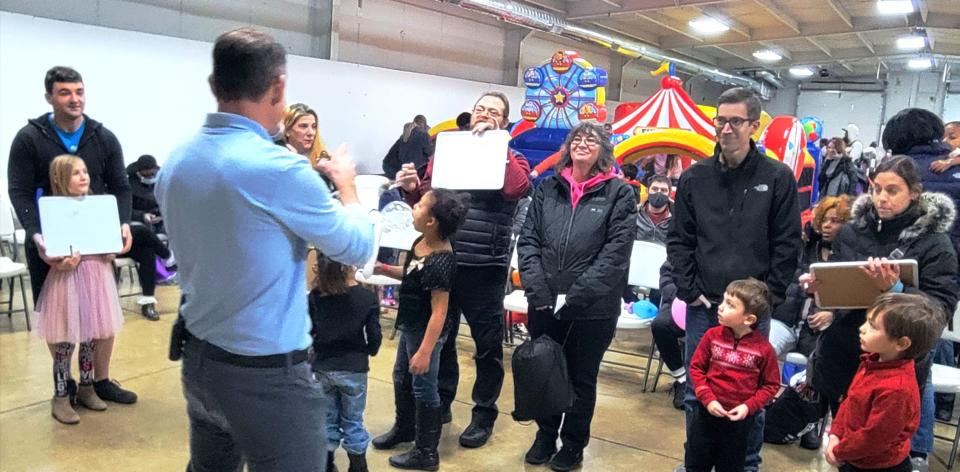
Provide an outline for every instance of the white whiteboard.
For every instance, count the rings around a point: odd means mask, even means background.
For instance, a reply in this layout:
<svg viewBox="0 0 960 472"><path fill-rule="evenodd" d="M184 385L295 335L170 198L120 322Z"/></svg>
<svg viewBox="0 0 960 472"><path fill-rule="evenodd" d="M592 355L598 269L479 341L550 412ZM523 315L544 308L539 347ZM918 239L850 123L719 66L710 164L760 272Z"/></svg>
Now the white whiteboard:
<svg viewBox="0 0 960 472"><path fill-rule="evenodd" d="M75 67L84 77L87 99L86 113L115 132L122 146L127 164L142 154L153 154L162 166L170 151L198 130L206 114L217 108L206 80L212 69L210 43L0 12L0 123L0 167L5 170L11 142L17 131L29 120L51 110L44 98L43 79L46 71L55 64ZM347 142L361 174L380 173L382 158L415 114L424 114L431 125L450 119L471 108L482 91L499 90L510 98L513 110L519 110L525 91L521 88L289 55L287 59L287 103L302 102L314 108L319 116L320 136L334 149L342 142ZM3 194L6 199L6 172L1 172Z"/></svg>
<svg viewBox="0 0 960 472"><path fill-rule="evenodd" d="M123 245L116 197L112 195L95 195L83 197L41 197L38 202L41 227L47 255L54 257L69 256L75 251L83 255L120 253Z"/></svg>
<svg viewBox="0 0 960 472"><path fill-rule="evenodd" d="M433 187L457 190L500 190L504 183L510 133L504 130L486 131L482 136L475 135L470 131L457 131L440 133L437 137L431 184Z"/></svg>
<svg viewBox="0 0 960 472"><path fill-rule="evenodd" d="M798 100L797 117L813 116L822 119L824 123L823 138L843 137L843 130L850 122L858 125L860 129L860 135L859 139L866 148L872 140L879 142L879 134L882 122L883 95L879 92L861 92L845 91L841 93L807 90L801 90Z"/></svg>

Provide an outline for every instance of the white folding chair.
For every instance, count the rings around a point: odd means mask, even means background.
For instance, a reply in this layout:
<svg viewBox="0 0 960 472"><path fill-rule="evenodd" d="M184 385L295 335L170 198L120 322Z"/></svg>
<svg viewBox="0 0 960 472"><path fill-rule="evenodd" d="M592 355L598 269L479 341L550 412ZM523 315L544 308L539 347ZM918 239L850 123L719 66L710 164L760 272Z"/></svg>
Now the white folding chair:
<svg viewBox="0 0 960 472"><path fill-rule="evenodd" d="M10 252L9 256L13 262L17 262L19 255L19 245L25 242L25 230L17 227L16 217L12 207L5 211L0 210L0 255L6 255L5 246L9 248Z"/></svg>
<svg viewBox="0 0 960 472"><path fill-rule="evenodd" d="M30 318L30 308L29 301L26 294L24 277L28 272L26 264L15 262L11 259L7 257L0 257L0 279L4 280L8 282L9 298L4 303L8 305L7 310L8 318L12 319L12 314L16 312L24 312L27 330L31 331ZM22 301L22 308L14 311L14 280L19 282Z"/></svg>
<svg viewBox="0 0 960 472"><path fill-rule="evenodd" d="M960 393L960 369L934 363L930 373L935 393L950 393L955 394ZM947 469L951 471L957 457L958 447L960 443L960 420L956 422L936 420L936 422L955 428L953 437L935 435L935 438L951 441L952 446L950 454L946 462ZM953 315L953 330L945 328L941 338L952 342L960 342L960 302Z"/></svg>
<svg viewBox="0 0 960 472"><path fill-rule="evenodd" d="M127 257L119 257L114 259L113 258L113 263L119 295L122 298L142 295L142 290L133 290L126 292L119 292L122 282L123 269L127 269L129 279L129 285L133 288L135 283L138 283L134 275L134 271L139 271L136 261Z"/></svg>

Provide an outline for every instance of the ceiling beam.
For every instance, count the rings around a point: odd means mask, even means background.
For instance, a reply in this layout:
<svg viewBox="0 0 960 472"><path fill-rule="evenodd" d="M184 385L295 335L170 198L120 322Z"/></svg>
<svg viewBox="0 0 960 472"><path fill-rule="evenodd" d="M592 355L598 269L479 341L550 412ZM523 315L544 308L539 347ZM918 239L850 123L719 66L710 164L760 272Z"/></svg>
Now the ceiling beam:
<svg viewBox="0 0 960 472"><path fill-rule="evenodd" d="M657 11L668 8L708 5L727 2L731 0L613 0L621 7L616 7L603 0L580 0L568 3L567 20L579 20L629 14L638 12Z"/></svg>
<svg viewBox="0 0 960 472"><path fill-rule="evenodd" d="M593 26L604 29L641 42L654 46L660 47L659 39L655 37L649 37L632 32L629 33L623 30L595 22L588 22Z"/></svg>
<svg viewBox="0 0 960 472"><path fill-rule="evenodd" d="M753 58L745 56L734 51L728 48L725 48L721 46L713 46L714 48L727 54L738 58L750 64L754 64L756 62Z"/></svg>
<svg viewBox="0 0 960 472"><path fill-rule="evenodd" d="M838 61L838 63L839 65L847 70L852 73L855 73L855 70L849 64L844 61Z"/></svg>
<svg viewBox="0 0 960 472"><path fill-rule="evenodd" d="M800 28L799 23L771 0L753 0L759 5L765 9L778 20L787 26L795 32L799 34L800 32Z"/></svg>
<svg viewBox="0 0 960 472"><path fill-rule="evenodd" d="M865 37L863 33L864 32L857 32L856 35L858 38L867 48L872 54L876 54L875 48Z"/></svg>
<svg viewBox="0 0 960 472"><path fill-rule="evenodd" d="M711 6L706 6L702 7L693 7L701 11L702 14L715 19L727 25L733 31L740 34L748 39L752 38L752 32L749 27L738 21L716 8Z"/></svg>
<svg viewBox="0 0 960 472"><path fill-rule="evenodd" d="M926 23L928 19L929 13L929 9L926 0L913 0L914 5L916 10L919 14L923 22Z"/></svg>
<svg viewBox="0 0 960 472"><path fill-rule="evenodd" d="M813 45L819 49L825 54L829 57L833 56L831 50L816 39L808 36L807 40Z"/></svg>
<svg viewBox="0 0 960 472"><path fill-rule="evenodd" d="M838 28L834 26L830 28L822 28L817 31L807 31L805 27L802 34L796 34L782 29L777 32L762 34L756 31L752 40L711 40L711 44L726 45L739 45L755 43L761 41L775 41L806 40L810 38L847 37L858 32L863 33L884 33L895 34L909 31L909 28L900 26L890 27L865 27L861 30L851 31L847 27ZM661 41L663 48L703 47L707 46L677 37L665 38ZM939 28L933 28L929 26L925 29L935 31Z"/></svg>
<svg viewBox="0 0 960 472"><path fill-rule="evenodd" d="M788 60L792 60L792 53L785 48L772 43L767 41L759 41L758 44L777 53L781 55Z"/></svg>
<svg viewBox="0 0 960 472"><path fill-rule="evenodd" d="M705 39L688 31L687 25L681 23L666 16L659 13L651 12L645 13L636 13L636 16L643 19L651 22L669 30L699 42L703 43Z"/></svg>
<svg viewBox="0 0 960 472"><path fill-rule="evenodd" d="M854 28L851 17L847 11L835 0L825 0L828 4L837 14L850 28Z"/></svg>

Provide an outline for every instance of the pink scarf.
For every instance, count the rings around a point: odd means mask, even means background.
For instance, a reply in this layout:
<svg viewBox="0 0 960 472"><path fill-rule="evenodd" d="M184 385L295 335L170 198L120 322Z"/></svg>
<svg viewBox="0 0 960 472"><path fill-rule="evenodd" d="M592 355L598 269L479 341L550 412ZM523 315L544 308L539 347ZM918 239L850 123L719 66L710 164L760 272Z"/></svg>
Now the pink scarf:
<svg viewBox="0 0 960 472"><path fill-rule="evenodd" d="M565 167L560 175L569 183L571 190L571 200L573 208L575 209L579 201L586 192L601 183L616 178L611 170L605 173L600 173L584 181L579 183L574 180L571 167Z"/></svg>

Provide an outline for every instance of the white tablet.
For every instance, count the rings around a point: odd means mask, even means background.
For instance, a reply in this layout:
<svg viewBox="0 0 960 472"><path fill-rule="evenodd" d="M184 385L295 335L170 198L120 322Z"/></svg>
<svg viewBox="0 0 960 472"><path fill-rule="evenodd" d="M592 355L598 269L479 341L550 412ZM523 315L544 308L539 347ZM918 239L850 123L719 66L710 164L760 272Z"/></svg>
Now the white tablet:
<svg viewBox="0 0 960 472"><path fill-rule="evenodd" d="M119 253L123 248L117 202L113 195L90 195L83 197L41 197L38 202L41 226L47 254L52 257L69 256L76 250L82 255Z"/></svg>
<svg viewBox="0 0 960 472"><path fill-rule="evenodd" d="M508 144L511 138L509 132L503 130L485 131L482 135L476 135L469 131L460 131L442 132L437 135L435 151L433 159L432 187L456 190L499 190L503 188L508 151Z"/></svg>
<svg viewBox="0 0 960 472"><path fill-rule="evenodd" d="M876 298L884 292L875 286L871 279L862 269L867 265L867 261L853 261L851 262L832 262L811 264L810 272L818 283L815 299L818 307L825 309L864 309L872 305ZM916 260L894 260L890 262L899 264L901 272L900 279L905 286L918 287L919 281L918 265Z"/></svg>

